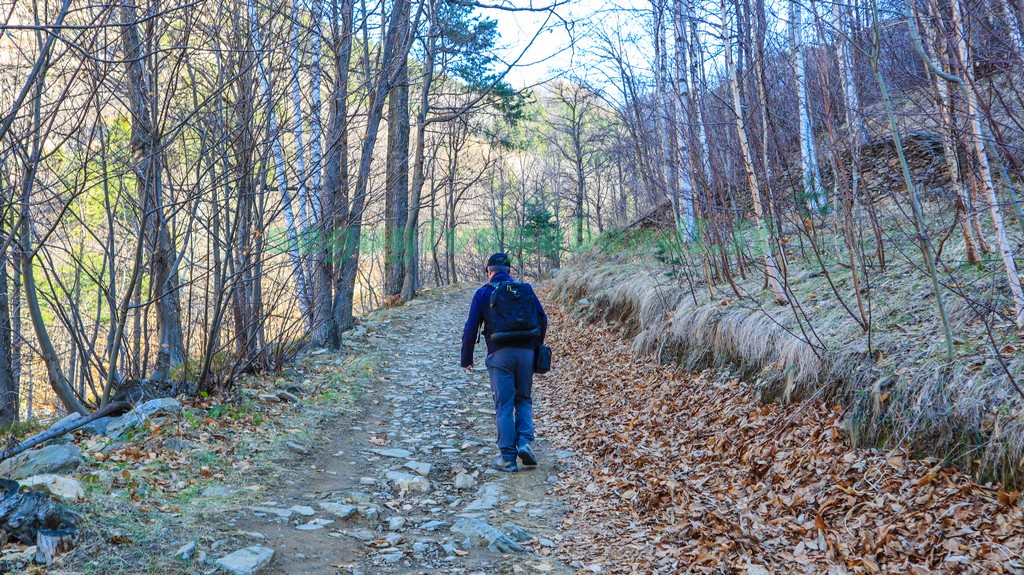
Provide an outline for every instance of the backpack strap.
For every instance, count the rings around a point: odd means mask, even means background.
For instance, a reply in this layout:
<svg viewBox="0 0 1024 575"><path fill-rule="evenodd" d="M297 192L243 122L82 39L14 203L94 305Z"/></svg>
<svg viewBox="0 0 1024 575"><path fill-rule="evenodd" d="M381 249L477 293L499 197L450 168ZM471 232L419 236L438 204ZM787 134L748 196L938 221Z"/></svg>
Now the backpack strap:
<svg viewBox="0 0 1024 575"><path fill-rule="evenodd" d="M492 307L494 303L494 295L501 284L501 282L489 282L484 286L491 286L493 289L489 302ZM479 343L482 334L486 333L486 322L482 322L484 323L484 327L478 331L476 343Z"/></svg>
<svg viewBox="0 0 1024 575"><path fill-rule="evenodd" d="M501 286L505 283L514 283L512 282L490 282L486 285L492 286L494 289L490 295L489 303L492 308L495 305L496 295Z"/></svg>

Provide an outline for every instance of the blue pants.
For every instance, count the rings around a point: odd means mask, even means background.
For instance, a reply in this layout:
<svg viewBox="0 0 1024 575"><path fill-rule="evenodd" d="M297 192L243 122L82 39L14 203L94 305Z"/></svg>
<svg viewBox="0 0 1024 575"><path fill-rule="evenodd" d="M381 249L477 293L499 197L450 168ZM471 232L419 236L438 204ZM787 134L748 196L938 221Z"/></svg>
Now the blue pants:
<svg viewBox="0 0 1024 575"><path fill-rule="evenodd" d="M488 370L496 414L497 436L497 445L504 459L515 462L519 447L534 441L533 413L531 396L534 358L534 350L519 348L501 348L486 357L485 364Z"/></svg>

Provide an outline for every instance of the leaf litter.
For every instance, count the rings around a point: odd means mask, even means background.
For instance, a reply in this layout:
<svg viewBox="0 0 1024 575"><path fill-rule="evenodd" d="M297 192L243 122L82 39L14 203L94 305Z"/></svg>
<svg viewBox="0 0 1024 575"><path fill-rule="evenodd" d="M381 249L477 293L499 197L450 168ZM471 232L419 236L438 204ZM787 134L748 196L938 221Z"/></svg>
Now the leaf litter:
<svg viewBox="0 0 1024 575"><path fill-rule="evenodd" d="M615 325L582 322L563 309L550 310L556 365L551 374L538 380L548 408L539 410L548 437L558 438L584 457L570 460L557 488L576 510L565 519L567 560L587 571L621 573L825 573L832 575L863 573L1024 573L1024 509L1018 492L1006 493L998 485L983 485L933 459L913 460L906 445L890 450L853 450L844 443L841 409L818 400L799 406L754 403L751 384L713 371L689 373L634 356Z"/></svg>

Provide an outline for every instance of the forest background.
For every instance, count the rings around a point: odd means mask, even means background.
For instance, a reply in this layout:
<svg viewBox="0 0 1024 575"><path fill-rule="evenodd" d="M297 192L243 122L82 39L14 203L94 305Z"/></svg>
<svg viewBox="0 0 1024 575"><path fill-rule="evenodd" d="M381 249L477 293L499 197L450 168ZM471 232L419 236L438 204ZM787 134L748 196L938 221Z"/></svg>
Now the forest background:
<svg viewBox="0 0 1024 575"><path fill-rule="evenodd" d="M88 412L131 383L194 394L224 392L240 374L277 370L305 346L340 348L362 312L410 300L421 289L481 279L480 263L490 251L509 251L526 279L544 278L573 260L575 268L559 275L564 294L594 299L594 308L631 323L637 351L694 366L727 363L759 380L761 399L836 398L851 411L846 419L854 444L905 441L951 455L986 476L1016 481L1024 458L1020 420L1024 300L1018 263L1024 237L1021 71L1024 67L1024 5L1018 0L857 0L849 2L655 0L651 3L518 5L467 0L150 1L10 0L3 3L0 75L0 424L51 412ZM543 81L524 87L515 71L533 62L530 47L546 33L566 38ZM503 36L511 12L532 23Z"/></svg>

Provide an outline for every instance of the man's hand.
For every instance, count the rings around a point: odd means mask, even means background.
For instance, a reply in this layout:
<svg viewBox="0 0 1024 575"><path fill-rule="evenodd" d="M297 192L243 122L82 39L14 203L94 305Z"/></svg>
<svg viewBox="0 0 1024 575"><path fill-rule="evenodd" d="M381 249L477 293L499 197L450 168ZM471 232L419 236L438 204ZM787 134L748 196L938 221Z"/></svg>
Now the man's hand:
<svg viewBox="0 0 1024 575"><path fill-rule="evenodd" d="M463 368L467 373L472 374L473 372L474 366L475 365L471 364L470 365Z"/></svg>

